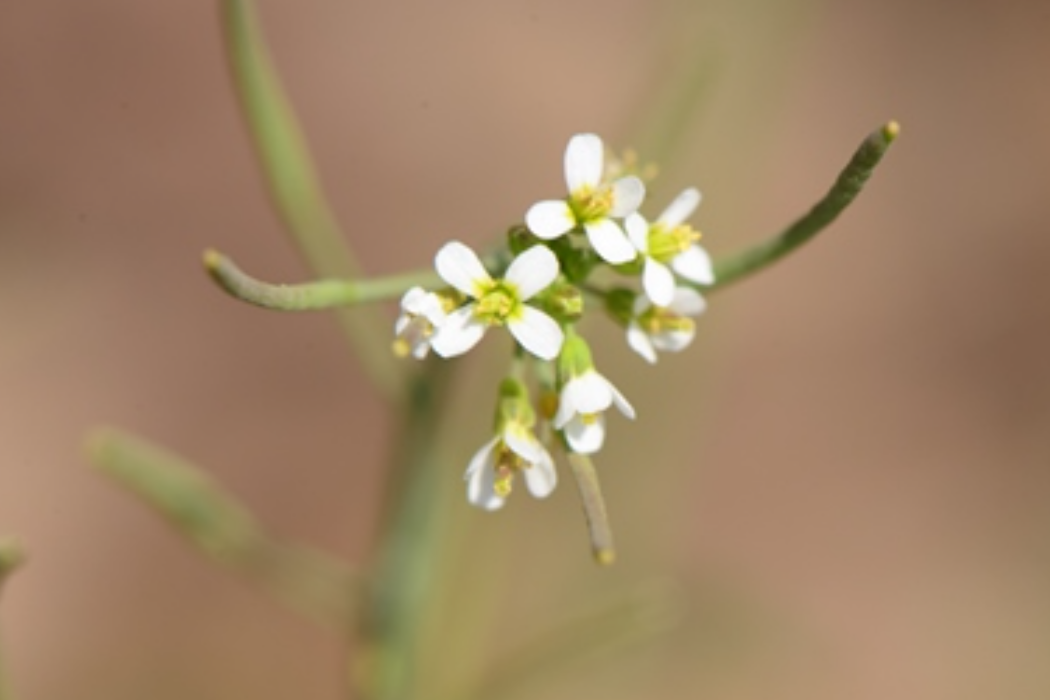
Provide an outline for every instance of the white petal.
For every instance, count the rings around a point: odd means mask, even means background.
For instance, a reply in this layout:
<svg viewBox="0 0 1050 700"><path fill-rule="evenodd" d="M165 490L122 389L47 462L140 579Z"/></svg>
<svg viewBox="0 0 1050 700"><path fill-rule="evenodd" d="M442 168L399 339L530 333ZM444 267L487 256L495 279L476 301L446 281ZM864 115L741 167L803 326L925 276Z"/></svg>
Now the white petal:
<svg viewBox="0 0 1050 700"><path fill-rule="evenodd" d="M605 433L604 424L604 417L600 414L588 422L579 417L574 418L565 428L565 436L572 451L581 454L593 454L600 450L604 442Z"/></svg>
<svg viewBox="0 0 1050 700"><path fill-rule="evenodd" d="M568 393L570 402L574 405L576 411L581 414L594 414L606 410L611 404L613 400L610 383L596 371L590 370L570 381L563 390L563 395Z"/></svg>
<svg viewBox="0 0 1050 700"><path fill-rule="evenodd" d="M669 352L678 352L690 345L695 335L695 329L687 331L681 330L665 332L653 335L651 339L653 346L662 351Z"/></svg>
<svg viewBox="0 0 1050 700"><path fill-rule="evenodd" d="M536 498L543 499L550 495L557 485L557 475L552 458L548 452L541 447L542 453L537 461L523 471L528 491Z"/></svg>
<svg viewBox="0 0 1050 700"><path fill-rule="evenodd" d="M425 359L428 354L430 349L430 343L424 339L419 341L418 341L412 350L413 359L421 360Z"/></svg>
<svg viewBox="0 0 1050 700"><path fill-rule="evenodd" d="M394 332L395 336L400 336L412 321L411 317L407 314L401 314L397 319L395 323Z"/></svg>
<svg viewBox="0 0 1050 700"><path fill-rule="evenodd" d="M623 264L636 258L638 252L617 224L608 218L591 223L585 224L587 235L592 246L601 258L611 264Z"/></svg>
<svg viewBox="0 0 1050 700"><path fill-rule="evenodd" d="M428 292L421 287L416 286L407 290L403 296L400 303L401 308L405 311L412 314L419 315L425 303Z"/></svg>
<svg viewBox="0 0 1050 700"><path fill-rule="evenodd" d="M578 134L571 138L566 150L564 158L565 177L569 192L572 193L582 187L596 187L601 180L603 168L604 153L601 138L594 134Z"/></svg>
<svg viewBox="0 0 1050 700"><path fill-rule="evenodd" d="M673 302L675 290L675 283L674 276L669 268L663 264L651 258L646 258L643 274L643 287L647 295L657 307L666 307Z"/></svg>
<svg viewBox="0 0 1050 700"><path fill-rule="evenodd" d="M683 316L697 316L701 314L706 310L707 304L699 292L689 287L678 287L675 291L674 298L668 308L676 314Z"/></svg>
<svg viewBox="0 0 1050 700"><path fill-rule="evenodd" d="M473 505L491 511L501 508L504 504L504 499L495 492L495 472L494 468L496 439L494 439L481 448L472 459L465 476L467 480L467 499Z"/></svg>
<svg viewBox="0 0 1050 700"><path fill-rule="evenodd" d="M648 297L644 294L637 294L632 304L632 315L636 317L640 315L652 307L652 304Z"/></svg>
<svg viewBox="0 0 1050 700"><path fill-rule="evenodd" d="M432 326L437 327L441 325L447 317L447 313L444 308L440 299L436 294L428 293L420 306L420 313Z"/></svg>
<svg viewBox="0 0 1050 700"><path fill-rule="evenodd" d="M556 321L545 313L525 304L521 310L521 316L508 321L508 328L517 341L529 352L545 360L551 360L559 355L564 339L564 333Z"/></svg>
<svg viewBox="0 0 1050 700"><path fill-rule="evenodd" d="M632 350L641 356L651 364L657 363L657 356L653 344L650 340L648 335L643 331L637 323L633 322L627 327L627 341Z"/></svg>
<svg viewBox="0 0 1050 700"><path fill-rule="evenodd" d="M567 385L562 390L559 397L559 403L557 412L551 422L555 429L562 429L576 414L576 410L574 405L571 401L571 397L567 391L569 385Z"/></svg>
<svg viewBox="0 0 1050 700"><path fill-rule="evenodd" d="M539 460L544 449L530 429L518 423L509 423L503 432L502 437L505 445L527 463L534 463Z"/></svg>
<svg viewBox="0 0 1050 700"><path fill-rule="evenodd" d="M477 286L492 281L477 255L467 246L457 241L453 241L444 245L435 256L435 268L444 281L461 292L472 297L478 296Z"/></svg>
<svg viewBox="0 0 1050 700"><path fill-rule="evenodd" d="M645 198L645 185L638 177L628 176L615 181L612 186L613 190L613 204L609 215L616 218L623 218L637 211Z"/></svg>
<svg viewBox="0 0 1050 700"><path fill-rule="evenodd" d="M464 479L468 480L478 471L485 468L490 468L494 465L495 453L494 449L499 440L499 436L495 436L488 441L472 456L464 475Z"/></svg>
<svg viewBox="0 0 1050 700"><path fill-rule="evenodd" d="M616 406L623 415L633 420L636 416L635 411L632 406L623 395L617 390L615 386L608 382L609 389L611 390L613 401Z"/></svg>
<svg viewBox="0 0 1050 700"><path fill-rule="evenodd" d="M505 280L515 285L521 300L527 300L550 285L557 277L560 270L558 261L555 255L545 245L535 245L522 253L513 260L506 272Z"/></svg>
<svg viewBox="0 0 1050 700"><path fill-rule="evenodd" d="M712 259L700 246L693 245L685 251L674 258L671 263L674 270L683 277L699 284L709 285L714 283L715 279Z"/></svg>
<svg viewBox="0 0 1050 700"><path fill-rule="evenodd" d="M648 253L648 246L649 224L640 214L635 213L630 215L625 219L624 223L628 236L632 243L639 252L644 253Z"/></svg>
<svg viewBox="0 0 1050 700"><path fill-rule="evenodd" d="M438 328L430 340L430 344L436 353L446 358L458 356L468 351L478 343L487 329L487 325L477 319L474 315L474 304L468 304L449 315L445 322Z"/></svg>
<svg viewBox="0 0 1050 700"><path fill-rule="evenodd" d="M690 188L683 191L664 211L658 219L658 223L669 230L682 224L695 211L701 200L701 193L696 188Z"/></svg>
<svg viewBox="0 0 1050 700"><path fill-rule="evenodd" d="M532 205L526 214L526 224L529 230L538 237L545 240L550 240L560 237L576 226L576 219L567 202L563 200L545 200Z"/></svg>

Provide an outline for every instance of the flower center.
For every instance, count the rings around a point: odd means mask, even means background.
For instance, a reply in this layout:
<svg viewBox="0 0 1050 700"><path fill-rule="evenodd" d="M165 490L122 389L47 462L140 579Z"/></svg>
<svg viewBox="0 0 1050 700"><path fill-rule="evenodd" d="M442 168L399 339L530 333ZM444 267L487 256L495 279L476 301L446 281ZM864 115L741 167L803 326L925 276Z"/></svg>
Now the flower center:
<svg viewBox="0 0 1050 700"><path fill-rule="evenodd" d="M578 223L583 224L605 219L614 205L614 196L612 188L608 187L593 188L588 186L580 188L571 194L569 201L569 205Z"/></svg>
<svg viewBox="0 0 1050 700"><path fill-rule="evenodd" d="M479 296L475 308L475 316L489 324L502 325L519 310L521 303L516 287L502 280L495 282Z"/></svg>
<svg viewBox="0 0 1050 700"><path fill-rule="evenodd" d="M648 242L648 253L651 258L663 263L668 262L687 250L701 239L701 233L693 229L686 223L670 230L658 225L652 226L649 233Z"/></svg>

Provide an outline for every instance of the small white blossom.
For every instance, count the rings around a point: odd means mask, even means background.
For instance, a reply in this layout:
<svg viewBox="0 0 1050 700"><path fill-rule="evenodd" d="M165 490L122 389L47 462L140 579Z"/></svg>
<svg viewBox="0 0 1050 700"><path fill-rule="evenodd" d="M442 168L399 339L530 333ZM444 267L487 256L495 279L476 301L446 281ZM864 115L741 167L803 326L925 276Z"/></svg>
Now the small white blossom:
<svg viewBox="0 0 1050 700"><path fill-rule="evenodd" d="M575 452L581 454L592 454L600 450L604 442L605 432L603 412L613 404L627 417L633 419L635 415L634 409L622 394L606 378L591 367L578 375L571 377L561 390L558 410L553 420L553 425L556 429L563 430L570 447Z"/></svg>
<svg viewBox="0 0 1050 700"><path fill-rule="evenodd" d="M639 213L630 214L624 223L633 245L645 258L642 281L646 293L655 305L665 307L671 304L675 289L674 272L686 279L701 285L709 285L715 281L711 257L695 242L700 239L700 234L684 223L700 203L701 197L699 190L691 188L684 191L675 199L651 226Z"/></svg>
<svg viewBox="0 0 1050 700"><path fill-rule="evenodd" d="M436 294L425 290L418 286L410 289L403 296L401 302L402 311L395 324L395 332L394 353L402 357L410 354L417 359L425 359L430 349L430 340L435 331L445 320L446 314L441 298Z"/></svg>
<svg viewBox="0 0 1050 700"><path fill-rule="evenodd" d="M505 324L518 342L529 352L545 360L551 360L559 354L565 336L557 322L544 312L524 303L551 284L559 274L559 261L547 247L538 245L528 249L512 261L503 280L493 280L473 250L458 241L447 243L437 254L435 264L439 275L450 285L473 300L451 313L437 328L429 343L435 352L444 357L452 357L465 353L478 343L490 326Z"/></svg>
<svg viewBox="0 0 1050 700"><path fill-rule="evenodd" d="M533 205L526 214L526 226L537 236L546 240L553 240L578 227L582 227L596 253L609 264L625 263L637 258L637 252L620 226L612 218L623 218L635 212L644 199L645 191L644 183L635 176L622 177L611 183L603 182L604 151L601 138L594 134L578 134L571 138L565 153L564 163L565 177L569 192L567 199L542 201Z"/></svg>
<svg viewBox="0 0 1050 700"><path fill-rule="evenodd" d="M686 287L678 287L674 291L671 303L666 307L654 306L643 294L636 297L633 312L633 317L627 328L626 335L629 346L650 363L656 363L657 359L656 351L678 352L688 346L695 336L695 324L689 316L699 316L706 308L706 302L696 290Z"/></svg>
<svg viewBox="0 0 1050 700"><path fill-rule="evenodd" d="M540 499L548 497L557 485L557 475L552 457L526 424L515 420L508 420L498 434L479 449L470 462L464 477L467 482L467 498L471 504L489 511L501 508L510 492L515 473L523 473L528 491L535 497Z"/></svg>

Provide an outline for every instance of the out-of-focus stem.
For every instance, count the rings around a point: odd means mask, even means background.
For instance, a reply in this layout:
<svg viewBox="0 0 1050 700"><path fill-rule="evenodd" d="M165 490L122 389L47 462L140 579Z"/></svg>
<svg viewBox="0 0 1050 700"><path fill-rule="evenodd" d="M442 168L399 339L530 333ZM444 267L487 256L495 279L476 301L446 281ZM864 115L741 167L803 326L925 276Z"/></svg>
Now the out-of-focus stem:
<svg viewBox="0 0 1050 700"><path fill-rule="evenodd" d="M270 60L251 0L221 0L226 50L241 107L247 123L253 146L260 162L268 190L275 207L315 276L322 279L337 278L355 279L359 271L356 260L324 196L302 132ZM338 319L348 339L359 355L368 376L391 398L400 398L403 381L387 344L388 325L370 310L338 310Z"/></svg>
<svg viewBox="0 0 1050 700"><path fill-rule="evenodd" d="M855 199L899 133L900 128L896 121L891 121L867 137L856 151L827 194L803 216L775 237L741 252L715 261L715 287L696 287L702 291L725 287L759 271L798 248L829 226Z"/></svg>
<svg viewBox="0 0 1050 700"><path fill-rule="evenodd" d="M214 250L207 250L204 255L204 263L206 270L215 282L230 295L247 303L273 310L290 311L307 311L328 309L395 298L414 286L434 287L443 284L435 271L429 270L369 279L354 280L332 279L299 284L274 284L262 281L245 273L228 257Z"/></svg>
<svg viewBox="0 0 1050 700"><path fill-rule="evenodd" d="M344 563L315 549L281 541L266 533L244 505L226 493L201 470L180 457L138 437L112 429L100 429L91 434L87 447L90 460L101 471L127 489L164 518L188 541L212 560L258 581L292 606L345 635L351 631L361 593L361 578Z"/></svg>
<svg viewBox="0 0 1050 700"><path fill-rule="evenodd" d="M426 608L434 600L437 548L442 539L445 504L433 495L439 490L439 481L448 475L441 470L437 446L450 387L453 364L432 358L412 381L411 394L405 405L403 422L395 434L393 465L389 472L380 540L362 628L365 651L363 662L356 670L363 696L369 700L408 700L416 695L417 648L423 620L427 619Z"/></svg>

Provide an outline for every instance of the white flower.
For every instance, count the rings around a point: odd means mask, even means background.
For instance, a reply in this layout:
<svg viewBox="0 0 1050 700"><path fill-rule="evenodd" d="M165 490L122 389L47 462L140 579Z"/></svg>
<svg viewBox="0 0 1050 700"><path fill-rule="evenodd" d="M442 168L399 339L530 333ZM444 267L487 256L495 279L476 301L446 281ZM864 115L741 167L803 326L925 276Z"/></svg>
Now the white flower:
<svg viewBox="0 0 1050 700"><path fill-rule="evenodd" d="M691 188L683 191L667 208L652 226L639 214L635 213L627 217L625 224L629 237L636 248L645 258L642 283L646 293L655 305L665 307L671 304L675 288L674 272L686 279L701 285L709 285L715 281L711 258L696 242L701 235L683 222L689 217L700 203L701 196L698 190Z"/></svg>
<svg viewBox="0 0 1050 700"><path fill-rule="evenodd" d="M402 312L395 324L395 339L393 349L398 356L404 357L410 354L417 359L425 358L430 348L430 339L434 332L445 320L446 314L441 298L433 292L428 292L418 286L410 289L403 296L401 302Z"/></svg>
<svg viewBox="0 0 1050 700"><path fill-rule="evenodd" d="M558 410L553 420L553 425L556 429L563 430L570 447L575 452L581 454L592 454L600 450L604 442L605 433L603 412L613 404L627 417L633 419L635 415L634 409L626 399L606 378L591 367L581 373L570 378L561 391Z"/></svg>
<svg viewBox="0 0 1050 700"><path fill-rule="evenodd" d="M695 324L689 316L699 316L706 308L706 302L696 290L686 287L679 287L674 290L671 303L665 307L654 306L643 294L636 297L633 312L633 317L627 328L627 341L630 347L650 363L656 363L657 359L656 350L675 352L682 350L691 343L695 335Z"/></svg>
<svg viewBox="0 0 1050 700"><path fill-rule="evenodd" d="M582 227L594 249L602 259L611 264L620 264L634 260L638 253L613 218L623 218L635 212L644 199L645 189L643 182L635 176L622 177L611 183L603 183L603 166L604 152L601 138L593 134L578 134L571 138L565 153L564 166L569 195L567 199L542 201L532 206L526 214L526 226L537 236L546 240L555 239L578 227Z"/></svg>
<svg viewBox="0 0 1050 700"><path fill-rule="evenodd" d="M527 489L536 498L547 498L557 485L557 476L552 457L527 426L520 422L511 420L506 422L502 430L482 447L472 458L464 477L467 482L467 498L471 504L489 511L501 508L510 492L514 475L519 472L524 475Z"/></svg>
<svg viewBox="0 0 1050 700"><path fill-rule="evenodd" d="M465 353L478 343L490 325L507 325L513 336L528 352L549 361L558 355L565 336L557 322L545 313L524 303L551 284L559 275L559 263L554 254L544 246L538 245L528 249L513 260L502 280L494 280L485 269L477 255L467 245L454 241L447 244L437 253L435 261L437 272L447 283L474 300L449 314L436 330L429 343L435 352L444 357L452 357Z"/></svg>

